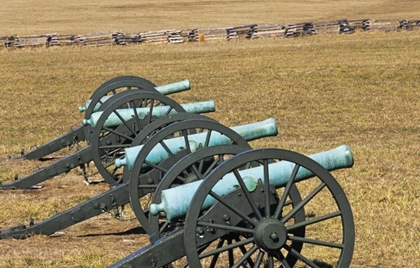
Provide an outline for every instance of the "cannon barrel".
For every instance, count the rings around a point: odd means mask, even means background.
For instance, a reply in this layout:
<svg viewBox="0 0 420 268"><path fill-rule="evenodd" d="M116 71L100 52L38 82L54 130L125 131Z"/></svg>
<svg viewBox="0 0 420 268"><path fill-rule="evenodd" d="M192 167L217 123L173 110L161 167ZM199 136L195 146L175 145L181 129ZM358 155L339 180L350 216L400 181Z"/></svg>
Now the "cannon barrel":
<svg viewBox="0 0 420 268"><path fill-rule="evenodd" d="M168 95L174 93L183 91L188 90L191 88L189 79L185 79L185 80L160 86L156 86L155 89L159 92L164 95ZM96 104L93 110L93 112L95 112L99 109L100 105L110 98L114 96L113 95L109 95L101 98L99 103ZM90 99L85 102L85 104L79 107L79 111L82 112L86 111L92 100Z"/></svg>
<svg viewBox="0 0 420 268"><path fill-rule="evenodd" d="M194 113L198 114L202 113L215 112L215 105L213 99L208 101L198 102L183 104L181 105L187 113ZM152 116L161 117L165 115L170 114L176 113L175 109L170 111L168 110L172 108L169 106L157 106L152 109ZM104 123L104 127L113 127L121 125L122 123L121 119L113 112ZM83 119L83 125L89 125L95 127L97 122L103 113L102 111L100 112L96 112L92 114L90 119ZM116 112L125 120L129 120L135 116L134 109L117 109ZM137 116L138 114L139 119L144 119L148 115L150 111L150 107L145 107L143 108L136 108Z"/></svg>
<svg viewBox="0 0 420 268"><path fill-rule="evenodd" d="M230 128L240 135L246 140L249 141L264 137L273 136L278 135L277 124L273 118L268 119L260 122L258 122L234 127ZM131 170L134 163L143 146L141 145L130 147L125 149L125 157L115 160L115 164L117 167L126 166ZM159 144L157 144L146 158L146 160L152 163L157 164L167 158L168 152ZM228 144L231 142L230 138L218 132L213 132L209 141L209 146L223 145ZM184 137L170 138L166 144L173 154L182 148L186 148L185 140ZM202 147L199 144L204 144L207 137L207 133L200 133L194 134L188 136L192 150Z"/></svg>
<svg viewBox="0 0 420 268"><path fill-rule="evenodd" d="M162 202L159 204L152 204L150 207L150 213L155 216L160 212L165 212L166 216L169 220L179 219L185 217L190 203L195 193L199 187L202 181L197 181L188 184L184 184L178 187L163 190L161 196ZM350 147L345 145L333 149L308 156L317 162L326 169L330 171L342 168L347 168L353 166L354 161ZM285 186L291 175L295 165L294 163L283 161L269 164L270 184L277 188ZM239 172L248 190L253 191L263 176L263 166L247 169ZM236 178L233 173L229 173L222 178L214 187L212 191L221 196L224 196L234 191L238 186ZM297 181L303 180L313 176L312 172L304 168L300 168L295 179ZM209 196L205 201L202 208L206 209L217 202L215 199Z"/></svg>

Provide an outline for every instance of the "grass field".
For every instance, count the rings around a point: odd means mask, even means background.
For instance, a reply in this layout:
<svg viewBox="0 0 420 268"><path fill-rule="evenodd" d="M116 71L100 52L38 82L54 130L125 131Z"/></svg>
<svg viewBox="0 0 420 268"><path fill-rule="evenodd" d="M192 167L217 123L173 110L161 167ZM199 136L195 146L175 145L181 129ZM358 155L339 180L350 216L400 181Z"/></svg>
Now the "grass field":
<svg viewBox="0 0 420 268"><path fill-rule="evenodd" d="M129 33L170 29L215 28L255 23L259 24L294 23L309 21L316 22L346 18L351 19L417 19L420 8L420 2L412 0L405 1L379 0L368 1L364 0L339 1L327 0L299 1L300 2L284 1L218 1L179 0L169 1L165 0L161 1L145 0L104 1L94 0L88 2L79 0L72 1L40 0L29 1L25 0L4 2L0 11L0 21L2 28L0 35L28 35L54 33L65 34L81 34L119 30Z"/></svg>
<svg viewBox="0 0 420 268"><path fill-rule="evenodd" d="M271 39L231 42L194 43L178 45L151 45L86 48L77 47L22 50L0 50L1 89L0 108L0 159L19 154L22 147L28 150L34 144L42 144L69 131L71 127L80 125L83 115L76 110L102 82L119 75L136 75L144 77L159 85L189 78L193 90L171 96L180 103L214 99L217 111L209 116L228 126L248 123L273 117L279 126L279 136L252 142L253 148L266 147L284 148L306 154L327 150L345 143L352 148L355 159L355 167L333 173L345 191L352 207L356 228L356 241L352 267L420 267L420 254L419 109L420 53L417 47L420 40L420 31L357 33L351 35L331 35L284 39ZM119 29L129 32L175 28L220 27L250 23L274 23L366 18L419 18L419 1L302 1L298 4L284 1L247 2L233 1L126 1L67 1L8 1L0 9L1 34L86 33ZM25 240L0 240L0 267L104 267L122 258L149 242L129 210L126 220L118 221L109 215L102 215L66 229L64 236L55 237L35 236ZM0 230L20 224L28 224L30 216L38 222L108 189L105 184L85 186L78 170L44 182L45 188L36 191L22 190L0 192ZM22 177L47 163L20 160L0 162L0 181L6 183L17 173ZM58 156L69 153L63 149Z"/></svg>

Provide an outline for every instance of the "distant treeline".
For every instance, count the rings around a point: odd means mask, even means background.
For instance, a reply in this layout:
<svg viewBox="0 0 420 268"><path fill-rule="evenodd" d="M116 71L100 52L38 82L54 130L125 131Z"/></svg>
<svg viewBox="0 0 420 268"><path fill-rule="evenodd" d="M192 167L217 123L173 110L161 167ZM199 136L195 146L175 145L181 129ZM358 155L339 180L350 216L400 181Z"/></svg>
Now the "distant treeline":
<svg viewBox="0 0 420 268"><path fill-rule="evenodd" d="M376 20L372 19L352 20L342 19L324 22L310 22L264 25L252 24L222 28L204 29L174 30L166 30L150 32L134 33L129 34L119 31L97 33L76 35L62 35L55 33L42 35L20 36L0 36L1 43L3 48L47 47L56 46L88 46L121 45L151 43L166 43L177 44L187 42L199 42L217 40L228 40L265 38L269 37L274 38L286 38L322 34L350 34L356 31L386 31L409 30L420 29L420 19L406 20L388 19L390 20Z"/></svg>

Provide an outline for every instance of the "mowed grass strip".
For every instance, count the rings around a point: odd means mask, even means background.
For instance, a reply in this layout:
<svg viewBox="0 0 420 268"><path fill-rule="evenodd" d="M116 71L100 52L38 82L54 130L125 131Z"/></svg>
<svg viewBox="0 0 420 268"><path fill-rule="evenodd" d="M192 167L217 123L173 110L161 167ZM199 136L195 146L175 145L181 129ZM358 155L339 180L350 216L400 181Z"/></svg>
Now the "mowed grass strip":
<svg viewBox="0 0 420 268"><path fill-rule="evenodd" d="M381 33L358 33L351 35L317 36L305 38L203 43L179 45L155 45L90 48L62 48L8 51L0 50L0 65L2 70L1 127L0 133L1 147L0 158L19 154L21 148L27 149L34 144L41 144L67 132L71 126L79 126L83 115L76 110L101 83L112 77L129 74L143 76L158 84L164 84L189 78L193 90L170 96L181 103L214 99L217 111L210 116L229 126L254 122L272 117L276 119L279 129L279 136L251 142L254 148L271 147L288 149L307 154L327 150L345 143L349 144L354 153L355 163L354 168L333 172L349 198L354 213L356 228L356 244L353 260L354 267L387 267L396 264L403 267L419 267L420 210L419 191L419 91L420 57L416 47L420 38L420 31ZM25 241L5 240L0 250L0 266L11 267L30 266L34 267L71 266L99 267L108 265L148 243L144 237L126 232L138 226L135 220L120 222L105 215L71 227L63 237L51 238L36 236ZM51 180L44 190L37 192L17 191L0 195L3 211L0 215L1 228L28 222L36 207L45 207L38 220L53 213L55 207L62 209L106 189L85 186L75 171ZM22 160L17 164L9 161L0 163L2 174L0 178L3 183L9 182L14 174L24 175L42 164ZM57 190L63 183L78 193Z"/></svg>

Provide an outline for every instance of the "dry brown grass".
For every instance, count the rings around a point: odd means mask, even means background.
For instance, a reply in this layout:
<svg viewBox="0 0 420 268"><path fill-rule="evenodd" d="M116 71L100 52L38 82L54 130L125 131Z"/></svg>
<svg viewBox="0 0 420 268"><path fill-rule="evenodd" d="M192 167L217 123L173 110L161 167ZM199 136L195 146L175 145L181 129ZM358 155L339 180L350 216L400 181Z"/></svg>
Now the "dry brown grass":
<svg viewBox="0 0 420 268"><path fill-rule="evenodd" d="M229 126L246 123L273 117L279 125L279 136L252 142L253 147L272 147L289 149L308 154L332 148L345 143L351 145L355 158L355 167L334 173L348 196L354 213L356 228L356 244L352 267L418 267L420 258L419 127L419 106L420 56L417 47L420 40L420 31L382 33L359 33L343 36L318 36L305 38L203 43L176 45L151 45L91 48L58 48L27 50L0 50L1 87L0 112L0 158L18 154L20 149L43 143L67 132L71 126L79 126L82 116L76 110L99 84L112 77L130 74L142 76L160 85L189 78L194 89L173 96L179 103L211 99L216 102L216 112L210 116ZM11 32L3 34L28 34L52 32L81 33L118 29L133 31L160 29L227 26L232 24L336 19L341 18L416 18L416 1L334 1L302 2L293 6L288 2L253 2L239 6L239 2L208 1L204 2L190 0L166 5L143 1L126 1L115 3L91 1L82 7L77 1L58 4L54 1L32 2L34 10L18 1L8 1L0 20ZM24 241L14 240L0 240L0 267L102 267L112 263L146 244L147 238L138 234L138 223L134 220L118 221L106 214L64 230L67 235L59 237L36 236ZM27 222L31 216L39 221L107 189L105 185L84 186L82 178L74 171L45 182L45 188L39 191L13 191L0 193L0 229ZM16 173L23 175L30 173L40 164L34 161L0 162L0 181L7 182ZM180 9L193 8L197 12L188 12L189 16L173 14ZM16 24L16 14L12 18L11 10L26 20ZM144 16L145 6L153 10ZM90 18L83 23L82 17Z"/></svg>

